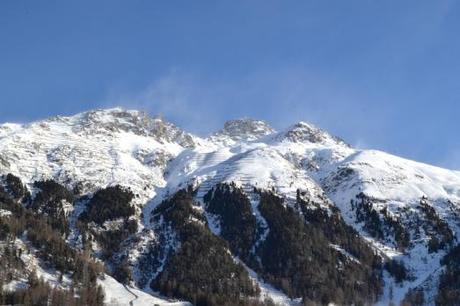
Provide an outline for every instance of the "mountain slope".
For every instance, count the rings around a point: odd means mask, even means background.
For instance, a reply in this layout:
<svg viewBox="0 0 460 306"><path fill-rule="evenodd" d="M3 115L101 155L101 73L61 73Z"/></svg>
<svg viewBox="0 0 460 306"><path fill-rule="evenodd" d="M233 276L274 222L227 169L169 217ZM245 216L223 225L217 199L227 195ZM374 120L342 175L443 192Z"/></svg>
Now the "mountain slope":
<svg viewBox="0 0 460 306"><path fill-rule="evenodd" d="M73 195L68 205L62 205L63 214L54 214L68 220L67 242L75 249L84 248L86 236L91 240L91 252L106 264L107 270L121 281L149 293L159 289L164 296L188 299L194 304L203 299L214 305L222 296L203 278L203 292L192 296L184 279L195 280L200 274L183 275L176 263L189 261L188 245L195 242L194 252L213 246L218 253L227 248L236 265L232 266L224 254L220 255L228 270L216 271L220 279L226 279L226 273L247 270L228 292L245 292L250 303L267 296L283 304L304 302L327 303L388 304L423 297L423 304L436 304L440 277L449 266L441 264L441 259L456 247L460 209L460 173L407 160L378 151L354 149L342 140L308 123L300 122L278 132L263 121L244 119L227 122L223 129L206 138L195 136L159 118L151 118L144 113L117 108L87 112L68 117L57 117L25 125L7 124L0 125L0 174L10 173L19 178L31 192L32 203L41 191L36 182L53 180ZM322 260L324 271L303 270L306 258L319 265ZM46 208L54 202L44 201L37 213L53 217L53 212ZM111 210L104 218L92 219L91 213L103 209ZM276 262L276 256L284 256L292 266L279 269L286 261ZM180 192L187 192L189 200L174 202ZM249 278L263 294L246 286ZM286 229L296 230L299 236L292 236ZM354 286L344 284L345 280L355 280ZM321 289L321 278L330 288ZM172 280L173 275L181 276L182 281ZM202 270L209 262L195 267ZM328 297L336 285L334 296ZM132 212L123 205L133 206ZM360 283L373 284L365 288ZM177 225L191 223L185 228ZM122 203L114 198L127 199Z"/></svg>

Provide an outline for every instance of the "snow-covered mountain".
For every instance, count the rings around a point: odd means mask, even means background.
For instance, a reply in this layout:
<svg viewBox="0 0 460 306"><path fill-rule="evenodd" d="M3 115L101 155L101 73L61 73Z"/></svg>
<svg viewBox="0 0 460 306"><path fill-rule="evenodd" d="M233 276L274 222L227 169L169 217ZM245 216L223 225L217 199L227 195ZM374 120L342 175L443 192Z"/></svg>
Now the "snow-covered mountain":
<svg viewBox="0 0 460 306"><path fill-rule="evenodd" d="M275 130L264 121L247 119L233 120L225 123L223 129L205 138L193 135L160 118L153 118L142 112L117 108L87 112L68 117L56 117L28 124L0 124L0 174L11 174L20 179L31 193L32 200L40 191L36 181L53 180L69 190L76 199L73 205L66 205L70 233L66 238L68 244L77 249L82 248L83 229L76 224L83 221L87 222L88 235L93 237L92 250L95 257L105 262L109 273L118 275L119 266L129 270L130 276L123 281L134 290L149 304L148 294L168 296L200 304L169 278L177 272L172 265L182 255L191 236L188 224L204 226L206 232L199 232L208 243L224 244L233 261L233 275L240 273L259 288L255 293L240 284L241 292L261 301L266 297L283 305L297 305L301 303L346 303L387 305L391 302L428 305L442 304L441 290L451 267L448 254L456 251L460 220L460 172L440 168L397 157L380 151L355 149L344 141L308 123L300 122L280 131ZM304 220L304 225L296 225L309 236L321 235L317 252L326 252L329 263L339 271L361 270L354 284L358 289L346 289L340 272L326 272L328 277L338 277L334 286L345 292L340 296L327 299L314 294L321 289L307 288L299 283L311 271L282 275L281 269L271 268L292 260L302 265L303 259L284 258L283 262L273 263L268 258L269 247L283 244L290 240L279 241L291 224L279 224L269 213L278 207L267 204L276 201L282 202L280 220ZM124 222L131 220L138 225L122 238L119 245L108 256L101 236L111 231L124 232L121 216L99 221L90 217L98 192L117 185L128 188L133 195L131 202L135 209ZM190 189L191 209L179 210L187 216L179 222L169 213L188 197L179 191ZM103 283L107 298L122 299L116 293L121 284L108 276ZM299 238L299 251L314 253L307 238ZM360 284L372 277L375 287L364 289ZM312 264L322 256L310 255ZM235 228L243 238L235 239ZM365 292L367 297L360 299L358 292ZM203 296L208 292L203 284ZM453 292L459 288L448 288Z"/></svg>

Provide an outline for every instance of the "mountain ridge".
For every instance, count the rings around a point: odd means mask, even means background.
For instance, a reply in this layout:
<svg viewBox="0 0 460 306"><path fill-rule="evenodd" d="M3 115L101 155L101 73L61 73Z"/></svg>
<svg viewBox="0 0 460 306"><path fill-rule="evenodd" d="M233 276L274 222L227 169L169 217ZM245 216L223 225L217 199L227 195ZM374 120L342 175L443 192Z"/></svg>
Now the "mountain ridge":
<svg viewBox="0 0 460 306"><path fill-rule="evenodd" d="M181 190L194 189L189 208L185 210L197 224L205 224L214 236L232 242L233 236L225 236L218 229L225 228L225 216L208 207L220 184L234 187L226 196L232 198L232 192L242 192L235 201L255 217L249 223L260 236L250 247L256 250L267 241L276 242L270 233L269 209L278 209L266 192L281 199L284 206L292 208L296 216L280 211L287 218L311 218L310 223L317 218L316 213L325 212L324 218L337 218L335 223L349 226L374 250L385 264L394 260L403 265L407 275L401 280L393 275L394 265L381 271L382 287L371 294L374 304L399 303L425 285L425 305L434 304L440 296L437 283L441 280L439 272L446 268L440 261L455 246L459 229L460 193L460 172L420 163L375 150L358 150L333 135L306 122L300 122L278 132L262 121L246 118L228 121L223 129L204 138L189 133L162 119L149 116L143 112L115 108L87 112L65 117L58 116L27 124L0 124L0 174L15 174L27 187L34 198L37 193L36 181L54 180L78 196L91 197L102 189L119 185L130 189L134 211L125 221L133 220L139 228L123 237L123 246L104 261L109 266L117 266L122 262L134 273L128 283L150 293L156 277L163 279L162 268L173 269L167 264L178 254L185 240L182 227L167 230L164 212L158 212L159 207ZM262 253L252 250L243 262L255 282L264 289L266 295L283 304L298 304L300 298L314 302L316 297L303 289L268 281L279 276L267 273ZM103 232L112 227L122 230L120 223L108 221L100 227L89 224L89 231ZM78 218L81 211L87 209L83 201L81 206L70 208L70 218ZM342 255L351 252L335 243L324 227L324 234ZM146 257L151 262L162 262L155 266L158 272L145 272ZM201 239L218 242L207 233L199 231ZM166 290L165 284L156 282L156 289ZM160 213L163 217L153 222L151 216ZM302 293L303 297L291 296L294 292ZM70 228L71 233L78 236L76 228ZM100 247L101 241L95 243L96 249ZM357 297L345 295L345 300ZM155 248L160 255L152 255ZM180 298L191 298L184 293ZM267 203L260 202L265 196ZM275 295L276 290L285 291Z"/></svg>

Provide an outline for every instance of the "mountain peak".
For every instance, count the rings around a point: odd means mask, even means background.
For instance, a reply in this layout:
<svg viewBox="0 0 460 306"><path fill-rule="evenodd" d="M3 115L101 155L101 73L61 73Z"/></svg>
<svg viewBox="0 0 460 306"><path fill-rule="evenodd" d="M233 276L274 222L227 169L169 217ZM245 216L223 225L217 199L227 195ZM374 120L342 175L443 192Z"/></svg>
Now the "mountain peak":
<svg viewBox="0 0 460 306"><path fill-rule="evenodd" d="M308 142L312 143L333 144L337 144L344 145L349 147L349 145L339 138L330 134L326 131L317 127L310 123L301 121L291 126L286 130L280 134L282 140L287 139L293 142Z"/></svg>
<svg viewBox="0 0 460 306"><path fill-rule="evenodd" d="M56 246L66 245L86 252L81 224L95 237L87 251L103 263L128 272L137 288L151 288L158 280L185 285L185 292L196 292L195 283L203 280L209 284L222 280L233 282L242 278L234 273L248 267L248 273L261 289L260 298L275 296L279 305L298 305L280 290L270 294L278 279L286 279L288 286L284 290L299 292L299 302L315 297L334 296L332 291L304 293L307 287L297 279L311 279L314 283L332 279L323 288L340 291L338 304L359 303L372 305L379 299L377 304L399 303L406 293L416 289L434 300L447 287L439 271L451 269L456 275L460 273L457 262L442 264L442 258L454 249L459 238L460 172L436 168L376 151L352 149L338 138L307 122L299 122L277 133L264 121L246 118L227 121L221 130L205 140L187 133L167 121L140 111L115 108L89 111L71 116L59 116L27 124L0 124L0 197L14 202L0 201L0 219L26 225L20 232L27 233L28 216L44 216L43 223L60 224L53 237L69 236ZM38 247L16 238L19 250L30 251L21 265L0 264L0 275L7 267L22 268L21 274L11 273L23 289L29 272L36 266L41 273L52 273L48 253L35 251L49 245L50 229ZM193 263L196 257L206 264L191 274L181 262ZM107 297L127 287L113 281L106 289ZM250 268L252 264L269 278L270 283L259 282L258 275ZM242 296L238 289L251 281L243 279L232 294L239 301ZM347 285L359 283L366 287L354 294ZM216 264L215 258L231 265L238 256L241 267ZM181 248L189 243L196 244L190 252ZM206 285L204 294L213 294L212 285ZM326 274L314 268L319 264L325 265ZM179 235L193 226L193 235ZM167 294L169 286L158 288L160 294ZM61 272L47 277L57 281ZM289 267L314 267L298 271ZM209 276L208 269L222 269ZM229 229L241 235L227 235ZM10 243L0 237L0 245ZM266 266L267 261L279 267ZM311 247L318 251L311 256ZM295 238L289 233L300 233Z"/></svg>
<svg viewBox="0 0 460 306"><path fill-rule="evenodd" d="M109 135L116 133L132 133L141 136L152 137L161 143L168 142L174 142L179 144L184 147L195 147L194 136L188 133L171 123L159 117L152 117L144 111L130 110L120 107L115 108L90 110L71 116L56 116L45 120L32 123L31 126L37 126L43 128L48 128L51 126L58 128L63 125L71 128L73 133L92 135L98 134Z"/></svg>
<svg viewBox="0 0 460 306"><path fill-rule="evenodd" d="M248 118L240 118L242 119L237 119L226 121L223 129L213 135L212 137L216 137L221 138L221 137L228 138L234 141L250 141L255 140L267 135L275 132L275 130L267 123L265 121Z"/></svg>

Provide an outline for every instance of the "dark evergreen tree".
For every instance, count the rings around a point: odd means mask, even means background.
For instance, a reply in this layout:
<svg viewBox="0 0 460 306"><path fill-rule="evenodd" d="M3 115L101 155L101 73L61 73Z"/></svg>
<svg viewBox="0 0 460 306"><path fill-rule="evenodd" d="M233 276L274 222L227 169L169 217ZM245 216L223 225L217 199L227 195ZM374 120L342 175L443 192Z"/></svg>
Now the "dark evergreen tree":
<svg viewBox="0 0 460 306"><path fill-rule="evenodd" d="M74 200L73 194L62 185L52 180L48 180L44 181L38 181L34 183L34 187L38 188L39 191L28 206L37 212L48 216L51 226L67 236L69 233L69 223L67 214L65 208L65 204L73 204Z"/></svg>
<svg viewBox="0 0 460 306"><path fill-rule="evenodd" d="M233 185L223 184L219 184L205 195L204 199L207 211L218 216L221 229L221 236L228 242L233 253L246 261L253 260L251 252L257 237L257 222L255 217L252 212L251 204L249 200L242 190Z"/></svg>
<svg viewBox="0 0 460 306"><path fill-rule="evenodd" d="M87 206L87 210L80 215L80 219L89 222L93 221L101 226L106 221L121 218L127 218L131 216L135 213L135 208L130 204L134 196L131 190L118 185L107 187L108 188L98 190L90 200Z"/></svg>
<svg viewBox="0 0 460 306"><path fill-rule="evenodd" d="M382 289L381 271L377 260L371 256L370 262L372 266L367 266L348 259L345 255L331 247L331 240L327 237L340 229L326 232L319 226L304 220L295 209L285 204L282 199L269 192L261 192L259 210L267 222L270 230L266 239L259 248L257 253L260 257L263 267L261 273L268 282L272 283L292 297L303 296L305 303L311 302L325 305L330 303L343 304L365 305L376 301ZM309 215L309 219L323 218L319 215ZM348 235L346 233L342 233L343 238ZM360 249L356 246L355 251ZM334 227L334 223L329 225Z"/></svg>
<svg viewBox="0 0 460 306"><path fill-rule="evenodd" d="M180 241L180 247L169 259L160 275L152 282L151 286L154 290L158 290L168 296L180 297L190 301L196 305L248 305L244 300L244 296L256 295L258 289L249 278L245 268L236 263L228 251L229 246L225 241L211 233L207 227L206 220L194 207L191 190L181 190L170 199L160 204L154 212L154 219L158 222L163 221L164 231L171 227L177 234Z"/></svg>
<svg viewBox="0 0 460 306"><path fill-rule="evenodd" d="M444 267L444 272L441 274L438 287L438 293L435 301L437 306L452 305L460 305L460 245L458 245L453 248L450 251L441 261L441 263Z"/></svg>
<svg viewBox="0 0 460 306"><path fill-rule="evenodd" d="M27 283L28 287L10 292L5 292L0 289L0 302L4 304L44 305L66 305L75 306L79 305L96 306L102 306L104 295L102 290L97 284L97 279L103 271L103 267L91 259L88 254L72 249L65 241L61 232L53 226L53 215L42 209L42 205L50 202L55 203L69 195L61 186L50 181L37 183L36 187L41 189L37 196L37 200L25 208L20 202L21 198L10 191L0 190L0 208L12 213L6 216L0 216L0 239L4 242L0 246L0 283L13 280L13 275L29 273ZM20 258L22 250L15 247L14 241L25 234L33 247L37 250L36 255L46 264L55 269L61 274L70 273L77 293L50 287L46 282L37 278L35 274L26 272L23 262ZM13 180L18 187L20 182ZM70 196L66 200L71 201ZM1 246L6 242L5 247Z"/></svg>

